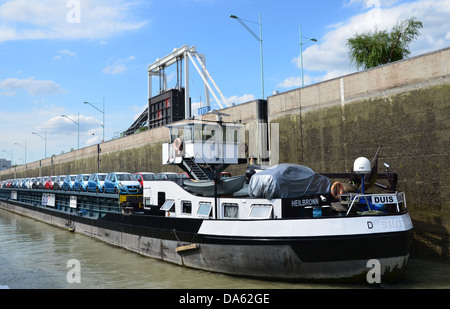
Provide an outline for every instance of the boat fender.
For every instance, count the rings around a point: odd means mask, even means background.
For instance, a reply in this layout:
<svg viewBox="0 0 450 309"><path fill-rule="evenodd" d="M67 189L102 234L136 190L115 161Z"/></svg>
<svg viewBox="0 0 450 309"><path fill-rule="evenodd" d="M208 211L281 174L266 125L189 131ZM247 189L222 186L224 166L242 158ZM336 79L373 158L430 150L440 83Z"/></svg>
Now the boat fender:
<svg viewBox="0 0 450 309"><path fill-rule="evenodd" d="M331 188L331 192L332 196L334 199L338 199L340 195L344 193L344 189L343 185L339 182L334 182Z"/></svg>
<svg viewBox="0 0 450 309"><path fill-rule="evenodd" d="M251 178L255 173L256 175L256 172L254 168L248 167L245 172L246 179L247 183L248 183Z"/></svg>
<svg viewBox="0 0 450 309"><path fill-rule="evenodd" d="M181 254L184 251L198 249L199 247L199 245L197 244L190 244L188 245L176 247L175 251Z"/></svg>

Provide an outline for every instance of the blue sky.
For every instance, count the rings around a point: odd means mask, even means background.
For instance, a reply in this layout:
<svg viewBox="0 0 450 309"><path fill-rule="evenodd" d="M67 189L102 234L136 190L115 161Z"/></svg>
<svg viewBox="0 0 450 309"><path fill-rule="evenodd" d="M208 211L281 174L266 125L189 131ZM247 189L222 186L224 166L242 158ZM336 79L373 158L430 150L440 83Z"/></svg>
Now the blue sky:
<svg viewBox="0 0 450 309"><path fill-rule="evenodd" d="M88 101L101 109L101 102L105 100L105 132L107 141L128 127L147 105L147 66L182 45L196 46L198 52L206 55L206 66L228 102L237 104L260 98L261 91L259 42L240 24L228 15L233 14L245 20L258 22L261 12L264 53L265 97L270 96L276 90L282 92L301 87L299 25L303 36L319 40L305 43L303 53L305 86L357 71L349 63L345 40L356 33L377 29L389 29L399 20L415 17L424 23L420 38L411 45L412 56L450 46L450 0L322 0L310 1L288 0L155 0L151 1L135 0L2 0L0 6L0 157L11 158L12 151L14 164L24 164L25 156L23 146L27 145L27 163L44 158L44 140L32 132L44 136L47 131L47 156L77 148L77 125L60 115L64 114L77 121L80 114L80 148L100 142L102 135L102 114L83 102ZM196 107L204 96L202 82L191 65L190 95ZM174 69L168 69L169 87L174 86ZM259 33L258 25L247 22L254 32ZM219 108L213 101L213 108Z"/></svg>

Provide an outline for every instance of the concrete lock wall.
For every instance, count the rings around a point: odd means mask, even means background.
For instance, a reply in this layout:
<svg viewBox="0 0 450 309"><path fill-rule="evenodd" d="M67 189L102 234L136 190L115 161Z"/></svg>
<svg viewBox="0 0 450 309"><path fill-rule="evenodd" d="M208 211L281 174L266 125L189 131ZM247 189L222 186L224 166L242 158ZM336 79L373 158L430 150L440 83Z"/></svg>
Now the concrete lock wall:
<svg viewBox="0 0 450 309"><path fill-rule="evenodd" d="M330 172L351 171L356 157L363 156L372 159L378 147L382 145L379 160L379 171L384 171L383 162L387 162L392 166L391 171L399 173L398 191L406 191L407 202L415 227L415 244L413 256L449 259L450 199L450 48L335 79L270 97L268 105L269 124L279 123L280 162L288 162L304 164L317 171Z"/></svg>
<svg viewBox="0 0 450 309"><path fill-rule="evenodd" d="M381 144L379 171L383 171L383 162L390 163L391 171L399 173L398 190L406 192L408 207L415 226L415 245L412 253L413 257L449 259L450 207L450 170L448 166L450 159L450 48L442 50L275 95L268 98L266 102L258 100L221 110L230 116L223 120L244 123L244 130L241 135L245 155L269 160L270 164L289 162L306 165L318 172L332 172L351 171L355 158L362 156L371 159ZM169 139L168 128L157 128L32 163L7 171L0 172L1 179L49 175L120 171L179 171L178 167L162 166L161 145ZM245 172L245 166L235 166L228 169L234 174ZM265 145L261 146L268 138L270 142L270 152L265 151ZM216 115L204 117L213 121ZM269 137L264 133L269 127Z"/></svg>

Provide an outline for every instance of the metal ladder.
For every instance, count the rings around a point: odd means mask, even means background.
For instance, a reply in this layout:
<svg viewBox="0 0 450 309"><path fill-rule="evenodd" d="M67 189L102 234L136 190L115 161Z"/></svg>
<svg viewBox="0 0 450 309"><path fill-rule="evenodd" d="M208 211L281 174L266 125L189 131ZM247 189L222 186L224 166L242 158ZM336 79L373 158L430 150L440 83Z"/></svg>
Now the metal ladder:
<svg viewBox="0 0 450 309"><path fill-rule="evenodd" d="M190 158L183 158L183 165L186 169L190 175L192 177L196 180L210 180L209 178L198 164L196 164L194 160Z"/></svg>

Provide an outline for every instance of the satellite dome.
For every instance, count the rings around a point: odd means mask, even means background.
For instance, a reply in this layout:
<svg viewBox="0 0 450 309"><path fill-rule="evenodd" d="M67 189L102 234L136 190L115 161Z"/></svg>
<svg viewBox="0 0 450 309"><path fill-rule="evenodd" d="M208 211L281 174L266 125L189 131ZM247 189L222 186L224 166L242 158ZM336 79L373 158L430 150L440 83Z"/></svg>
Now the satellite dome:
<svg viewBox="0 0 450 309"><path fill-rule="evenodd" d="M363 157L358 157L354 162L354 166L353 171L358 174L369 174L371 171L371 164L369 160L367 158Z"/></svg>

